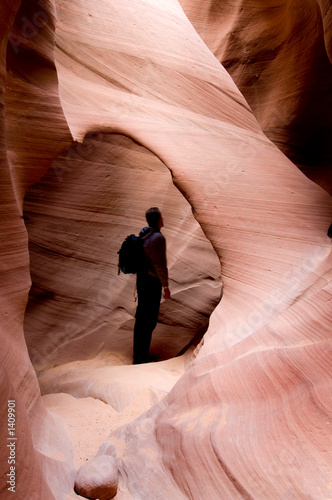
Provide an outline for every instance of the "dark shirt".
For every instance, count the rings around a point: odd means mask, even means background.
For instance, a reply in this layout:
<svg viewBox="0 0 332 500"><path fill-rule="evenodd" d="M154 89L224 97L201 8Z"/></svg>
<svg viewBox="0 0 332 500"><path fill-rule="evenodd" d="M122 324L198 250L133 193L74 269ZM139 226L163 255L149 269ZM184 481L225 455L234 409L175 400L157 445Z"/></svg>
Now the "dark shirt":
<svg viewBox="0 0 332 500"><path fill-rule="evenodd" d="M150 227L145 227L141 230L140 235L143 239L144 251L145 253L150 260L148 274L158 278L162 284L163 287L168 287L168 273L166 253L166 240L164 236L158 229Z"/></svg>

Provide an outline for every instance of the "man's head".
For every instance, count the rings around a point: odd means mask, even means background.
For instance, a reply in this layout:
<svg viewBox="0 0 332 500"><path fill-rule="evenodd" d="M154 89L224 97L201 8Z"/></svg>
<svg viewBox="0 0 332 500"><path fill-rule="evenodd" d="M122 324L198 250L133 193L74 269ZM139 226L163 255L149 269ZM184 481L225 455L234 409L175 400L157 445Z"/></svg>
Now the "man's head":
<svg viewBox="0 0 332 500"><path fill-rule="evenodd" d="M146 211L146 219L149 226L154 228L159 229L163 226L163 222L162 215L160 211L157 207L152 207Z"/></svg>

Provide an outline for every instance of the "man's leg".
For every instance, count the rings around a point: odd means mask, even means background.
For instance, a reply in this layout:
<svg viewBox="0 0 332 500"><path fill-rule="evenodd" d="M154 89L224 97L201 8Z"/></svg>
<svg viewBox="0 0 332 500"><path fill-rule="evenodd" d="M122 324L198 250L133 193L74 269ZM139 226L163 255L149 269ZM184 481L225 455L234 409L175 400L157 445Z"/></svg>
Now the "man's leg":
<svg viewBox="0 0 332 500"><path fill-rule="evenodd" d="M158 318L162 288L159 280L149 275L143 274L137 277L138 304L136 312L136 320L134 330L134 364L143 363L148 361L148 354L153 330L156 326Z"/></svg>

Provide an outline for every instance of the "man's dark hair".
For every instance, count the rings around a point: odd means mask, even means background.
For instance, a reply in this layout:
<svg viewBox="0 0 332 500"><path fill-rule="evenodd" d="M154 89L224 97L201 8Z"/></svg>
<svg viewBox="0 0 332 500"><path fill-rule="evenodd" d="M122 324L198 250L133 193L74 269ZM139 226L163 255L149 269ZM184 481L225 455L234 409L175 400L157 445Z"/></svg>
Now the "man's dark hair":
<svg viewBox="0 0 332 500"><path fill-rule="evenodd" d="M157 228L158 226L159 221L161 217L161 213L159 209L156 207L152 207L146 211L146 219L150 227Z"/></svg>

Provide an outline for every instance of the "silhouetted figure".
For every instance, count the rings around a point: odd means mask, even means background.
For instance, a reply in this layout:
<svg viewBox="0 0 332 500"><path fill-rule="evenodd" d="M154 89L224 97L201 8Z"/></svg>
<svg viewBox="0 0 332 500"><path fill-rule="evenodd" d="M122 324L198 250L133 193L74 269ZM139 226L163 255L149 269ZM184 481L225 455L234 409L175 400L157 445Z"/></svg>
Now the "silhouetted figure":
<svg viewBox="0 0 332 500"><path fill-rule="evenodd" d="M153 207L146 211L146 218L148 225L141 230L140 235L143 241L144 251L148 261L147 271L137 272L137 287L138 301L134 331L134 364L144 363L148 362L148 354L151 342L152 333L157 324L162 290L163 287L165 300L170 298L170 291L168 287L168 274L166 254L166 239L160 231L163 226L163 219L161 213L157 207Z"/></svg>

